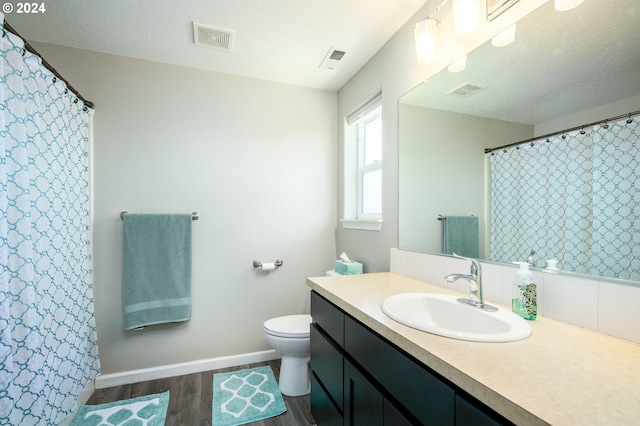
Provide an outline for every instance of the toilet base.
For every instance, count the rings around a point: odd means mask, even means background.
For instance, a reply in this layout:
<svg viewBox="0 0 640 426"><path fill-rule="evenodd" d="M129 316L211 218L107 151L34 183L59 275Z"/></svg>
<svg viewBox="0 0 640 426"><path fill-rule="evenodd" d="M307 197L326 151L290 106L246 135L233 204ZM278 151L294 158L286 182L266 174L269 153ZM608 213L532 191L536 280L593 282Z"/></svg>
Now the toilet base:
<svg viewBox="0 0 640 426"><path fill-rule="evenodd" d="M280 390L283 395L294 397L310 394L309 366L310 356L301 356L303 357L293 356L283 356L281 362L279 378L279 384Z"/></svg>

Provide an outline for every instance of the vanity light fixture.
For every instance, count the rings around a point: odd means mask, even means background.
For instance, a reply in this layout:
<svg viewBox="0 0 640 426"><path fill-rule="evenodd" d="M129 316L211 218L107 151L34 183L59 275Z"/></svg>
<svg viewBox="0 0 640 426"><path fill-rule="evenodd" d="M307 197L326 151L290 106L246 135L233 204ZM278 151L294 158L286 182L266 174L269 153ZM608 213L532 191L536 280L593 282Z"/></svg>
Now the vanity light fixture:
<svg viewBox="0 0 640 426"><path fill-rule="evenodd" d="M492 38L491 42L494 47L503 47L508 45L512 43L515 38L516 24L513 25L504 30Z"/></svg>
<svg viewBox="0 0 640 426"><path fill-rule="evenodd" d="M442 0L440 4L423 20L414 25L414 35L418 60L419 65L427 65L436 61L437 28L439 21L433 18L435 14L443 8L450 0ZM459 36L464 36L472 34L478 29L480 14L480 0L451 0L453 9L454 21L456 34Z"/></svg>
<svg viewBox="0 0 640 426"><path fill-rule="evenodd" d="M427 18L419 22L414 25L414 34L416 47L416 51L419 65L427 65L435 62L436 57L437 29L438 21L436 20Z"/></svg>
<svg viewBox="0 0 640 426"><path fill-rule="evenodd" d="M458 36L467 36L472 34L478 30L480 14L480 0L452 0L453 11L455 26L455 31Z"/></svg>
<svg viewBox="0 0 640 426"><path fill-rule="evenodd" d="M452 73L459 72L465 69L467 60L467 55L464 55L464 56L455 61L451 64L448 66L447 70Z"/></svg>
<svg viewBox="0 0 640 426"><path fill-rule="evenodd" d="M554 6L557 11L566 11L574 8L580 5L585 0L554 0Z"/></svg>

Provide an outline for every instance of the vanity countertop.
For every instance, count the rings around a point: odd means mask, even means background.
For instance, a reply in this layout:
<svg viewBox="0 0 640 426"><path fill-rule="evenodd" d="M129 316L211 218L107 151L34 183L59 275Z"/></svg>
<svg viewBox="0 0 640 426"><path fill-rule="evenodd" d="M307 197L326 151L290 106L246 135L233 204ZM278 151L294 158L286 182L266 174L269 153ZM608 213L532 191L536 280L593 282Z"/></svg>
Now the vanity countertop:
<svg viewBox="0 0 640 426"><path fill-rule="evenodd" d="M535 321L531 321L532 335L524 340L506 343L485 343L456 340L420 331L403 325L387 317L381 310L382 300L393 294L407 292L424 292L459 294L448 289L392 273L373 273L357 275L316 277L307 279L308 286L358 320L514 423L520 425L550 424L557 425L640 425L640 345L576 326L539 316ZM506 309L510 307L491 302Z"/></svg>

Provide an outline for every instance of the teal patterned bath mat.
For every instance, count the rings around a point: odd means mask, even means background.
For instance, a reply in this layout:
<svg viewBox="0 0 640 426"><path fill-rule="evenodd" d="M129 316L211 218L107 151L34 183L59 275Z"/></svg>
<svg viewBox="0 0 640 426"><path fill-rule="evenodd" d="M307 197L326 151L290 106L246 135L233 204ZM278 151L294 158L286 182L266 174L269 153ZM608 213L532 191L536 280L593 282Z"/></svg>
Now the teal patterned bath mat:
<svg viewBox="0 0 640 426"><path fill-rule="evenodd" d="M265 366L224 373L213 374L213 383L212 426L235 426L257 421L279 415L285 412L286 408L276 380L270 367Z"/></svg>
<svg viewBox="0 0 640 426"><path fill-rule="evenodd" d="M169 391L164 393L149 395L137 398L96 405L84 405L80 408L73 421L71 426L109 426L130 425L165 426L165 422L169 399Z"/></svg>

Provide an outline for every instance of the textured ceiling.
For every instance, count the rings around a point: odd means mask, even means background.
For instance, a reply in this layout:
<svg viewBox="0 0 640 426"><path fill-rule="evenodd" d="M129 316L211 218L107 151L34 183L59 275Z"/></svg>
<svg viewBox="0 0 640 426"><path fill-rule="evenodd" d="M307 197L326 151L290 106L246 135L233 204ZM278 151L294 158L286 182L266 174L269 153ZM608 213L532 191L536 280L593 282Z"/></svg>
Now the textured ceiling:
<svg viewBox="0 0 640 426"><path fill-rule="evenodd" d="M336 91L383 46L386 41L424 5L425 0L54 0L45 2L46 12L38 14L5 14L5 20L24 37L29 40L209 70L260 79ZM194 45L192 26L194 22L234 31L234 43L231 51L223 51ZM333 70L318 67L330 48L347 51L339 67Z"/></svg>
<svg viewBox="0 0 640 426"><path fill-rule="evenodd" d="M556 12L551 0L518 23L515 42L506 47L496 48L487 43L468 54L467 69L458 73L441 72L402 97L401 102L439 109L535 125L572 113L586 110L640 94L640 0L587 0L577 8L566 12ZM487 88L469 97L452 96L446 93L464 83Z"/></svg>

